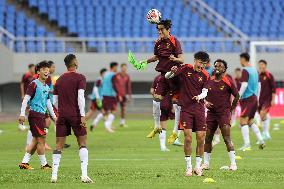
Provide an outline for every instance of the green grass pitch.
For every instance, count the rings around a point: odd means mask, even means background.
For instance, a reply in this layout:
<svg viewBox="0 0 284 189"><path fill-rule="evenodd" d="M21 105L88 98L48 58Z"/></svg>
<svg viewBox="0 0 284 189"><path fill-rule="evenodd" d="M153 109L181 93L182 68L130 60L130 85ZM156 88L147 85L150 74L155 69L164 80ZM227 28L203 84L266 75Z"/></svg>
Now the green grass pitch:
<svg viewBox="0 0 284 189"><path fill-rule="evenodd" d="M26 133L17 131L17 122L0 124L0 129L4 131L0 135L0 188L6 189L21 188L53 189L54 188L66 189L77 188L122 188L120 189L131 188L163 188L161 189L188 188L196 189L201 188L250 188L284 188L284 130L276 131L271 131L272 136L272 140L267 142L267 147L263 150L259 150L255 144L255 136L250 132L253 151L243 152L237 151L237 155L241 156L242 160L237 160L238 168L236 172L223 171L218 169L224 165L229 165L229 159L223 143L216 146L213 152L210 171L205 171L205 177L198 177L194 176L190 178L184 177L185 165L183 151L182 147L169 146L171 152L160 152L158 136L152 140L145 137L148 133L153 123L150 115L148 116L131 116L128 121L129 128L122 128L116 127L116 132L110 135L104 130L102 122L93 132L88 132L89 166L89 176L94 180L94 184L84 184L80 182L80 163L76 141L74 136L70 136L66 141L73 146L63 151L58 178L58 183L52 185L50 182L51 171L46 171L40 170L38 156L34 155L30 163L35 169L31 171L21 170L18 167L18 163L22 160L26 138ZM240 131L237 127L232 127L232 136L235 148L239 148L242 143ZM48 144L53 147L56 141L52 125L48 137ZM202 180L208 177L213 178L217 183L203 183ZM51 156L53 152L49 151L46 153L49 164L52 164ZM172 123L170 121L167 136L172 132ZM193 166L196 160L193 157ZM272 124L277 121L275 119Z"/></svg>

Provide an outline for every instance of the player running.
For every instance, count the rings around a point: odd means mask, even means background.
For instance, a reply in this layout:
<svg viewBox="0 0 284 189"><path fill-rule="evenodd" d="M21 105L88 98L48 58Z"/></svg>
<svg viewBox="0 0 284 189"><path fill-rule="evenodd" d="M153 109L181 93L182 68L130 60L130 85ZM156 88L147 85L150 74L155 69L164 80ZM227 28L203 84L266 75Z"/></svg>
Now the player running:
<svg viewBox="0 0 284 189"><path fill-rule="evenodd" d="M218 127L220 128L224 141L226 145L229 157L231 164L229 170L237 170L237 167L235 159L235 152L233 144L231 140L230 131L230 123L231 113L236 107L239 97L238 91L233 81L226 73L227 68L227 64L224 60L218 59L214 63L215 70L214 68L215 73L213 77L209 81L206 85L208 92L206 99L205 104L208 110L206 119L207 127L204 149L204 164L202 165L202 169L209 170L209 164L211 156L212 148L212 143L214 134ZM235 97L231 105L231 94Z"/></svg>
<svg viewBox="0 0 284 189"><path fill-rule="evenodd" d="M261 135L260 131L258 127L255 123L254 121L254 117L258 107L258 98L260 93L260 89L259 76L257 71L256 68L252 67L250 63L249 64L250 57L248 53L243 53L241 54L240 55L240 63L243 68L241 80L241 85L239 93L241 98L240 102L241 110L240 123L241 127L241 131L243 138L244 144L239 150L245 151L247 150L251 150L250 140L249 133L249 127L252 127L251 128L255 134L258 140L260 150L261 149L265 148L265 144Z"/></svg>
<svg viewBox="0 0 284 189"><path fill-rule="evenodd" d="M52 167L46 162L45 151L45 142L46 138L45 125L45 115L47 108L54 120L56 120L56 116L53 109L51 102L49 98L49 87L45 82L48 76L49 72L49 64L44 61L37 64L37 70L38 78L30 83L28 87L22 103L20 116L19 119L19 123L22 124L25 122L25 112L28 105L29 104L30 111L29 112L28 119L30 127L31 132L33 137L31 143L28 147L25 154L21 164L19 165L20 169L26 169L30 170L33 169L29 164L31 157L37 149L38 156L40 160L41 169L49 169Z"/></svg>
<svg viewBox="0 0 284 189"><path fill-rule="evenodd" d="M179 128L184 130L184 149L186 165L186 176L192 176L192 171L191 156L192 150L191 146L192 140L192 132L196 133L197 146L196 147L196 163L195 167L194 172L197 176L202 176L203 172L201 166L202 158L204 150L204 142L206 131L205 112L204 103L203 99L206 98L208 90L204 87L209 78L209 74L204 70L205 65L209 60L209 55L205 52L200 51L194 54L194 65L187 64L179 68L176 66L172 67L171 71L166 73L166 78L176 77L179 79L180 91L179 102L181 105L180 123Z"/></svg>
<svg viewBox="0 0 284 189"><path fill-rule="evenodd" d="M264 140L268 140L272 138L271 137L269 131L270 123L270 119L268 115L269 111L269 110L275 103L276 88L276 84L273 76L267 69L267 63L265 60L261 60L258 62L259 68L259 77L261 85L261 89L258 109L261 120L262 121L263 131L262 135Z"/></svg>
<svg viewBox="0 0 284 189"><path fill-rule="evenodd" d="M85 183L92 183L93 181L89 178L87 174L88 158L88 150L86 144L87 140L87 136L85 116L85 99L84 94L86 87L86 80L85 76L76 72L76 70L78 67L78 62L75 55L69 53L64 59L65 64L67 68L67 72L61 75L56 82L54 90L54 104L58 111L59 115L56 124L56 148L53 153L52 160L53 158L53 164L51 182L55 183L57 180L58 170L60 162L62 152L66 140L66 136L71 135L71 127L75 136L76 136L79 148L79 155L81 162L81 169L82 173L81 177L81 181Z"/></svg>
<svg viewBox="0 0 284 189"><path fill-rule="evenodd" d="M96 117L93 121L90 127L90 131L94 131L93 130L98 124L100 120L104 118L102 111L101 113L102 107L102 82L105 72L106 74L107 69L104 68L100 70L100 77L98 77L94 84L91 96L91 105L89 110L86 115L86 120L87 120L92 117L93 114L98 110L99 112Z"/></svg>
<svg viewBox="0 0 284 189"><path fill-rule="evenodd" d="M121 67L121 72L120 72L116 75L118 83L118 89L121 96L122 100L119 104L120 104L121 112L120 117L121 115L120 126L123 127L127 127L125 119L126 109L126 105L127 101L131 101L132 97L131 96L132 93L130 76L127 73L127 66L124 62L120 67Z"/></svg>

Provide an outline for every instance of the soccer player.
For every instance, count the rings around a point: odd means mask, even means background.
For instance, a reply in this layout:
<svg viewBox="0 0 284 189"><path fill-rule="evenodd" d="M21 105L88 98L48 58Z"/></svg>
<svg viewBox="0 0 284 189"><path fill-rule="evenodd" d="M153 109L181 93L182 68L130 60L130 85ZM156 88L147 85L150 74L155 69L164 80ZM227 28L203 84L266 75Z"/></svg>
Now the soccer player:
<svg viewBox="0 0 284 189"><path fill-rule="evenodd" d="M260 89L259 76L257 71L256 68L252 67L250 63L249 64L250 57L248 53L243 53L241 54L240 55L240 63L243 68L241 80L241 86L239 92L241 100L240 101L241 110L240 123L241 127L241 131L243 138L244 144L239 150L245 151L247 150L251 150L250 140L249 133L249 128L250 126L252 130L256 136L258 140L260 150L261 149L265 148L265 144L261 135L260 131L258 127L255 123L254 121L254 117L258 107L258 100L260 92Z"/></svg>
<svg viewBox="0 0 284 189"><path fill-rule="evenodd" d="M218 58L214 63L215 71L214 77L213 75L206 85L208 92L206 99L205 104L208 110L206 119L207 127L204 149L204 163L201 168L208 170L211 156L212 148L212 143L214 134L218 127L220 128L224 141L226 145L229 157L231 164L229 170L237 170L237 167L235 159L235 152L233 144L231 140L230 131L230 123L231 113L235 108L239 99L238 91L232 79L226 74L227 66L227 62ZM235 97L231 105L231 94Z"/></svg>
<svg viewBox="0 0 284 189"><path fill-rule="evenodd" d="M103 120L103 116L104 118L102 111L101 113L102 107L102 82L104 75L107 70L107 69L104 68L100 70L100 77L98 77L94 84L92 92L91 97L92 102L91 103L90 110L87 112L86 117L87 120L94 114L97 109L99 112L95 119L93 121L90 127L90 131L94 131L93 130L97 125L102 118Z"/></svg>
<svg viewBox="0 0 284 189"><path fill-rule="evenodd" d="M79 148L79 155L81 162L81 181L85 183L92 183L93 181L88 177L87 173L88 159L87 138L87 134L85 116L85 99L84 94L86 87L86 80L85 76L76 72L76 70L78 67L78 62L76 56L73 54L68 54L64 59L65 64L67 68L67 72L61 75L56 82L54 90L54 97L53 102L58 111L59 115L56 124L56 148L53 153L52 160L53 158L53 164L51 182L55 183L57 180L58 170L62 153L66 139L66 136L71 135L71 127L75 136L76 136Z"/></svg>
<svg viewBox="0 0 284 189"><path fill-rule="evenodd" d="M117 98L119 102L122 102L122 98L118 93L118 81L116 75L118 67L118 63L116 62L111 62L110 65L110 71L106 72L102 81L102 90L103 102L102 100L103 106L103 111L105 118L105 127L108 132L113 133L114 131L112 128L112 124L115 118L114 113L116 112L117 106Z"/></svg>
<svg viewBox="0 0 284 189"><path fill-rule="evenodd" d="M235 75L235 77L234 78L237 89L240 90L241 84L242 70L240 68L236 68L234 73Z"/></svg>
<svg viewBox="0 0 284 189"><path fill-rule="evenodd" d="M160 121L162 130L160 134L159 133L160 145L160 150L163 152L171 151L166 147L166 135L167 123L166 125L167 120L171 120L174 119L174 113L172 101L171 96L169 91L168 93L163 99L161 102L161 112ZM159 79L163 76L159 75L157 76L156 76L150 90L151 95L154 95Z"/></svg>
<svg viewBox="0 0 284 189"><path fill-rule="evenodd" d="M276 88L276 84L273 76L267 69L267 63L265 60L261 60L258 62L259 68L259 76L261 85L261 89L258 109L261 120L262 121L263 131L262 135L264 140L268 140L272 138L271 137L269 131L270 123L270 119L268 115L269 111L269 110L275 103Z"/></svg>
<svg viewBox="0 0 284 189"><path fill-rule="evenodd" d="M179 103L181 104L180 123L179 128L184 130L184 149L186 165L186 176L192 176L192 171L191 156L192 150L191 146L192 140L192 132L196 133L197 146L196 147L196 164L194 169L194 173L198 176L202 176L203 172L201 166L202 158L204 150L204 142L206 131L205 111L204 102L203 98L206 98L208 90L204 87L209 78L209 74L204 70L205 65L209 60L209 55L205 52L201 51L194 54L194 65L187 64L179 68L176 66L172 67L171 71L166 73L166 78L176 77L179 79L180 89Z"/></svg>
<svg viewBox="0 0 284 189"><path fill-rule="evenodd" d="M120 104L121 112L120 117L121 115L120 126L123 127L127 127L125 119L126 109L126 102L131 100L132 99L131 95L132 93L131 86L131 82L130 77L127 73L127 65L124 63L120 65L121 71L116 75L118 82L118 92L122 98L122 101L118 104ZM128 98L127 96L128 94Z"/></svg>
<svg viewBox="0 0 284 189"><path fill-rule="evenodd" d="M205 69L208 73L210 76L210 77L214 75L213 74L214 68L211 66L210 61L206 64Z"/></svg>
<svg viewBox="0 0 284 189"><path fill-rule="evenodd" d="M22 124L25 122L25 113L28 103L30 109L28 119L33 138L31 143L28 147L25 154L21 164L19 165L20 169L26 169L30 170L33 169L29 164L30 159L33 154L37 149L38 156L40 160L41 169L48 169L52 168L48 164L46 160L45 153L45 143L46 133L44 129L45 127L45 115L47 108L52 116L56 121L56 116L53 109L51 102L49 98L49 87L45 82L48 76L49 72L49 64L44 61L37 64L37 74L39 75L38 79L31 82L28 87L22 103L20 116L19 119L19 123Z"/></svg>

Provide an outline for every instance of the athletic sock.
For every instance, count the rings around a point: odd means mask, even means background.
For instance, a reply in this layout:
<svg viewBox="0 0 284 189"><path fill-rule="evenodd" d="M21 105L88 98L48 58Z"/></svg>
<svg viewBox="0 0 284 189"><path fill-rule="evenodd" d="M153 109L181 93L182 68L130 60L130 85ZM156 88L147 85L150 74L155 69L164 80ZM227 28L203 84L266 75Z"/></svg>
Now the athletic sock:
<svg viewBox="0 0 284 189"><path fill-rule="evenodd" d="M40 162L41 166L45 166L47 164L47 160L46 159L45 154L41 155L38 155Z"/></svg>
<svg viewBox="0 0 284 189"><path fill-rule="evenodd" d="M92 126L97 126L97 125L102 118L103 120L103 114L101 113L99 113L93 121L92 124Z"/></svg>
<svg viewBox="0 0 284 189"><path fill-rule="evenodd" d="M80 161L81 159L81 165L82 177L87 177L87 173L88 161L88 151L86 147L81 147L79 151Z"/></svg>
<svg viewBox="0 0 284 189"><path fill-rule="evenodd" d="M241 132L243 137L244 145L250 145L249 130L249 129L248 125L243 125L241 128Z"/></svg>
<svg viewBox="0 0 284 189"><path fill-rule="evenodd" d="M264 133L269 136L270 135L269 132L270 122L270 118L268 118L262 122L263 124L262 123L263 127L263 133Z"/></svg>
<svg viewBox="0 0 284 189"><path fill-rule="evenodd" d="M166 130L164 129L162 129L162 131L159 135L160 143L160 147L161 149L165 149L166 147Z"/></svg>
<svg viewBox="0 0 284 189"><path fill-rule="evenodd" d="M235 155L235 151L232 151L228 152L228 153L231 165L236 165Z"/></svg>
<svg viewBox="0 0 284 189"><path fill-rule="evenodd" d="M196 156L196 163L195 168L200 168L201 167L202 159L200 156Z"/></svg>
<svg viewBox="0 0 284 189"><path fill-rule="evenodd" d="M105 128L109 130L110 129L112 129L112 125L113 121L115 118L115 116L114 115L110 113L108 116L107 120L105 122Z"/></svg>
<svg viewBox="0 0 284 189"><path fill-rule="evenodd" d="M250 126L256 136L259 142L260 140L262 143L263 139L261 133L258 126L254 123Z"/></svg>
<svg viewBox="0 0 284 189"><path fill-rule="evenodd" d="M28 130L27 135L27 139L26 144L29 145L31 144L33 138L32 134L30 130Z"/></svg>
<svg viewBox="0 0 284 189"><path fill-rule="evenodd" d="M61 151L54 150L52 158L53 159L52 174L53 175L57 176L59 166L61 157Z"/></svg>
<svg viewBox="0 0 284 189"><path fill-rule="evenodd" d="M214 134L214 141L215 143L219 143L220 141L220 134Z"/></svg>
<svg viewBox="0 0 284 189"><path fill-rule="evenodd" d="M120 125L125 125L126 122L124 118L120 120Z"/></svg>
<svg viewBox="0 0 284 189"><path fill-rule="evenodd" d="M192 156L185 156L186 165L186 169L191 169L192 168L191 157Z"/></svg>
<svg viewBox="0 0 284 189"><path fill-rule="evenodd" d="M160 128L160 118L161 114L160 107L160 102L158 102L154 100L153 101L153 115L155 126L155 128Z"/></svg>
<svg viewBox="0 0 284 189"><path fill-rule="evenodd" d="M22 163L29 163L31 156L31 154L26 152L23 158Z"/></svg>
<svg viewBox="0 0 284 189"><path fill-rule="evenodd" d="M176 133L178 133L178 129L180 118L180 111L181 107L176 104L173 104L173 106L175 113L175 119L173 132Z"/></svg>
<svg viewBox="0 0 284 189"><path fill-rule="evenodd" d="M204 153L204 164L208 165L209 167L211 157L211 153L205 152Z"/></svg>
<svg viewBox="0 0 284 189"><path fill-rule="evenodd" d="M260 116L258 112L256 112L254 117L257 125L260 126L261 122L261 120Z"/></svg>

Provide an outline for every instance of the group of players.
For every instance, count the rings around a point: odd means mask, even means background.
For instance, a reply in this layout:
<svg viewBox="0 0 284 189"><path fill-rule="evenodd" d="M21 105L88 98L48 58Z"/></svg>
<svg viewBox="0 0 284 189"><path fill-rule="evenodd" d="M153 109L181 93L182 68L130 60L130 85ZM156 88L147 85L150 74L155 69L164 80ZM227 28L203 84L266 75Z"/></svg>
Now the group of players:
<svg viewBox="0 0 284 189"><path fill-rule="evenodd" d="M154 129L146 137L152 138L159 133L161 146L161 151L168 151L165 145L165 121L172 118L170 113L174 107L175 117L175 124L173 133L169 137L168 142L173 144L178 138L179 130L183 130L184 134L184 150L186 165L186 176L192 176L194 172L198 176L203 176L203 170L210 169L209 165L212 149L212 143L215 131L219 128L227 148L230 162L229 170L235 171L237 169L234 146L230 136L231 116L239 102L241 107L240 124L244 145L239 149L244 151L251 150L249 135L249 129L250 127L258 139L257 143L262 150L265 146L264 139L269 139L269 108L274 104L275 96L275 82L271 73L266 70L267 63L264 59L259 61L260 74L249 62L250 57L248 53L244 53L240 54L240 63L243 68L242 71L238 68L235 72L241 72L241 76L236 79L237 84L227 72L228 65L226 61L221 59L215 60L213 64L214 69L208 67L210 60L209 56L205 51L200 51L194 54L194 64L184 64L184 59L180 43L174 36L170 35L171 24L171 20L162 20L156 26L159 37L156 42L154 48L154 55L149 59L141 61L137 65L137 60L129 58L130 63L138 70L145 69L149 63L159 61L155 69L160 75L156 77L151 90L153 97L153 114L155 125ZM194 170L191 161L192 149L192 132L196 132L196 162ZM263 136L254 121L254 117L258 109L263 125ZM202 158L204 154L204 162L202 165ZM169 103L174 105L165 105Z"/></svg>

